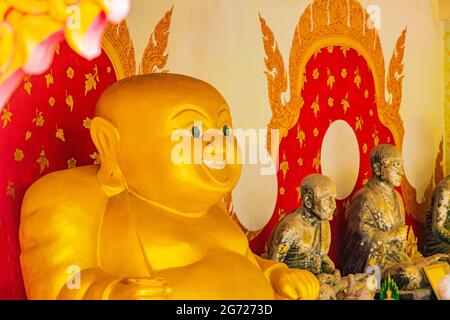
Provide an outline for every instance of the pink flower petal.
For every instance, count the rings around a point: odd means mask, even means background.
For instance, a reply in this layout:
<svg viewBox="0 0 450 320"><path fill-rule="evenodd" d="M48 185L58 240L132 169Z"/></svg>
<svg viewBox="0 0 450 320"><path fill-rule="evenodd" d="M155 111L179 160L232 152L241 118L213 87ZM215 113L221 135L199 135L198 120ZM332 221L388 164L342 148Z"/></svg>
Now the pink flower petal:
<svg viewBox="0 0 450 320"><path fill-rule="evenodd" d="M107 17L109 21L116 24L120 23L123 19L125 19L129 12L130 8L130 1L128 0L111 0L111 5Z"/></svg>
<svg viewBox="0 0 450 320"><path fill-rule="evenodd" d="M5 80L1 86L0 84L0 111L1 111L3 107L4 107L11 96L19 86L22 81L25 74L25 72L21 69L16 70L11 76Z"/></svg>
<svg viewBox="0 0 450 320"><path fill-rule="evenodd" d="M106 16L103 11L93 22L85 35L82 45L80 49L80 55L89 60L91 60L97 57L101 54L101 40L105 29L107 24Z"/></svg>
<svg viewBox="0 0 450 320"><path fill-rule="evenodd" d="M28 62L23 68L25 73L32 74L40 74L46 71L50 66L53 60L55 47L59 43L64 39L64 33L62 29L52 35L43 42L39 44L33 52Z"/></svg>

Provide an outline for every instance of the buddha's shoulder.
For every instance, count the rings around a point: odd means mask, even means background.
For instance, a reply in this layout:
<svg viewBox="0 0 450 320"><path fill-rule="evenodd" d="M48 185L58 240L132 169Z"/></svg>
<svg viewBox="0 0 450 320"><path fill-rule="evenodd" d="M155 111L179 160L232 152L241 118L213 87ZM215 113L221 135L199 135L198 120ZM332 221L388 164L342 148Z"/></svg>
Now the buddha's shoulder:
<svg viewBox="0 0 450 320"><path fill-rule="evenodd" d="M103 202L105 198L105 194L97 178L97 174L98 168L94 166L84 166L71 169L56 171L46 175L39 179L31 185L25 194L22 206L22 213L35 211L39 209L49 209L63 206L69 208L91 207L97 202Z"/></svg>

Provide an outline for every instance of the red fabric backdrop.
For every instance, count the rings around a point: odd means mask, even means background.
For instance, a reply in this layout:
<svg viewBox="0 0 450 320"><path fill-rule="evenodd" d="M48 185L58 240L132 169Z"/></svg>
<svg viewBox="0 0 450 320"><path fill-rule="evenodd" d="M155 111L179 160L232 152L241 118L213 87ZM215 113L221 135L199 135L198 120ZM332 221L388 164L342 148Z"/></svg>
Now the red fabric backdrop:
<svg viewBox="0 0 450 320"><path fill-rule="evenodd" d="M358 140L360 155L360 169L356 184L351 194L345 199L337 202L337 209L331 225L332 234L330 256L339 268L342 264L343 240L345 229L345 208L356 191L360 189L371 175L369 157L371 149L378 144L385 143L395 143L392 134L379 120L376 103L374 82L372 74L366 60L353 49L345 47L336 46L323 48L311 57L307 63L304 78L306 79L302 92L304 103L297 123L282 140L279 148L280 166L277 174L278 186L278 194L273 216L261 233L251 241L251 249L258 253L263 252L271 231L280 219L300 206L301 202L299 185L305 176L312 173L321 173L320 154L323 138L330 124L339 119L346 121L353 129Z"/></svg>
<svg viewBox="0 0 450 320"><path fill-rule="evenodd" d="M96 102L105 88L116 81L115 72L109 59L104 52L97 58L91 61L85 60L70 49L66 43L62 43L57 49L53 64L47 72L39 76L25 77L23 85L17 90L0 114L0 283L0 299L19 299L26 298L23 286L19 260L19 251L18 232L21 204L24 193L29 186L40 177L53 171L65 169L69 167L85 165L98 161L96 151L89 134L89 121L94 115Z"/></svg>

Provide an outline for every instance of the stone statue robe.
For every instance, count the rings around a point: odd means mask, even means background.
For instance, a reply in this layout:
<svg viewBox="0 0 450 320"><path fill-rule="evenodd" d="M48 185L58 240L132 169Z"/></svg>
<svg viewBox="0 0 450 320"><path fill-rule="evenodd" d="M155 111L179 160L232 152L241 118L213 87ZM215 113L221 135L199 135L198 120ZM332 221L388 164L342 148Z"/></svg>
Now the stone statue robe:
<svg viewBox="0 0 450 320"><path fill-rule="evenodd" d="M426 256L438 253L450 254L450 176L448 176L438 184L433 193L430 210L429 208L426 218L426 243L425 252Z"/></svg>
<svg viewBox="0 0 450 320"><path fill-rule="evenodd" d="M315 217L310 216L304 212L300 208L282 219L272 233L269 243L269 247L268 258L282 262L286 264L291 268L306 269L312 272L316 275L326 271L327 267L333 262L327 256L329 250L331 238L330 225L328 221L321 221Z"/></svg>
<svg viewBox="0 0 450 320"><path fill-rule="evenodd" d="M405 224L404 204L400 195L396 190L388 188L379 181L372 178L362 189L355 194L346 213L347 221L347 229L345 239L345 263L343 271L344 275L363 272L369 263L371 258L375 258L378 264L382 268L387 265L399 262L405 258L405 253L406 237L399 237L396 232L398 228Z"/></svg>

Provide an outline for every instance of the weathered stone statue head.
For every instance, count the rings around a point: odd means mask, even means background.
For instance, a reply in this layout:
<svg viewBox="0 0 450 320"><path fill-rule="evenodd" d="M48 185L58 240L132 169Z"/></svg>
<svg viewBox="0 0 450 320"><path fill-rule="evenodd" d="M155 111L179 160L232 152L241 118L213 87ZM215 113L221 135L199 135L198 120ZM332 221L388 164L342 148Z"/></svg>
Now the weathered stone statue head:
<svg viewBox="0 0 450 320"><path fill-rule="evenodd" d="M235 186L240 175L241 165L229 160L229 153L236 158L239 151L236 143L225 143L226 139L236 139L232 136L224 137L231 126L231 117L227 103L219 92L206 82L186 76L174 74L154 74L133 77L116 83L107 89L101 97L97 105L96 116L91 123L91 135L102 159L98 177L107 194L112 195L120 193L126 189L156 204L169 209L186 213L203 211L215 204ZM204 139L204 133L212 130L218 131L223 137L221 143L212 138L210 140ZM186 145L191 149L173 153L175 149L185 137L188 141ZM186 137L182 136L174 137L174 133L184 129ZM211 152L199 152L199 159L194 159L198 148ZM207 158L210 154L221 157L219 161ZM180 162L179 157L189 161Z"/></svg>
<svg viewBox="0 0 450 320"><path fill-rule="evenodd" d="M372 176L384 182L393 187L396 187L401 185L402 178L404 174L403 167L403 160L400 152L395 146L388 144L381 144L372 149L370 156L371 167L372 171Z"/></svg>
<svg viewBox="0 0 450 320"><path fill-rule="evenodd" d="M301 184L301 194L303 201L303 207L310 213L316 216L321 220L333 220L333 214L336 208L336 204L335 200L336 196L336 187L333 181L327 176L319 174L311 174L304 178Z"/></svg>

